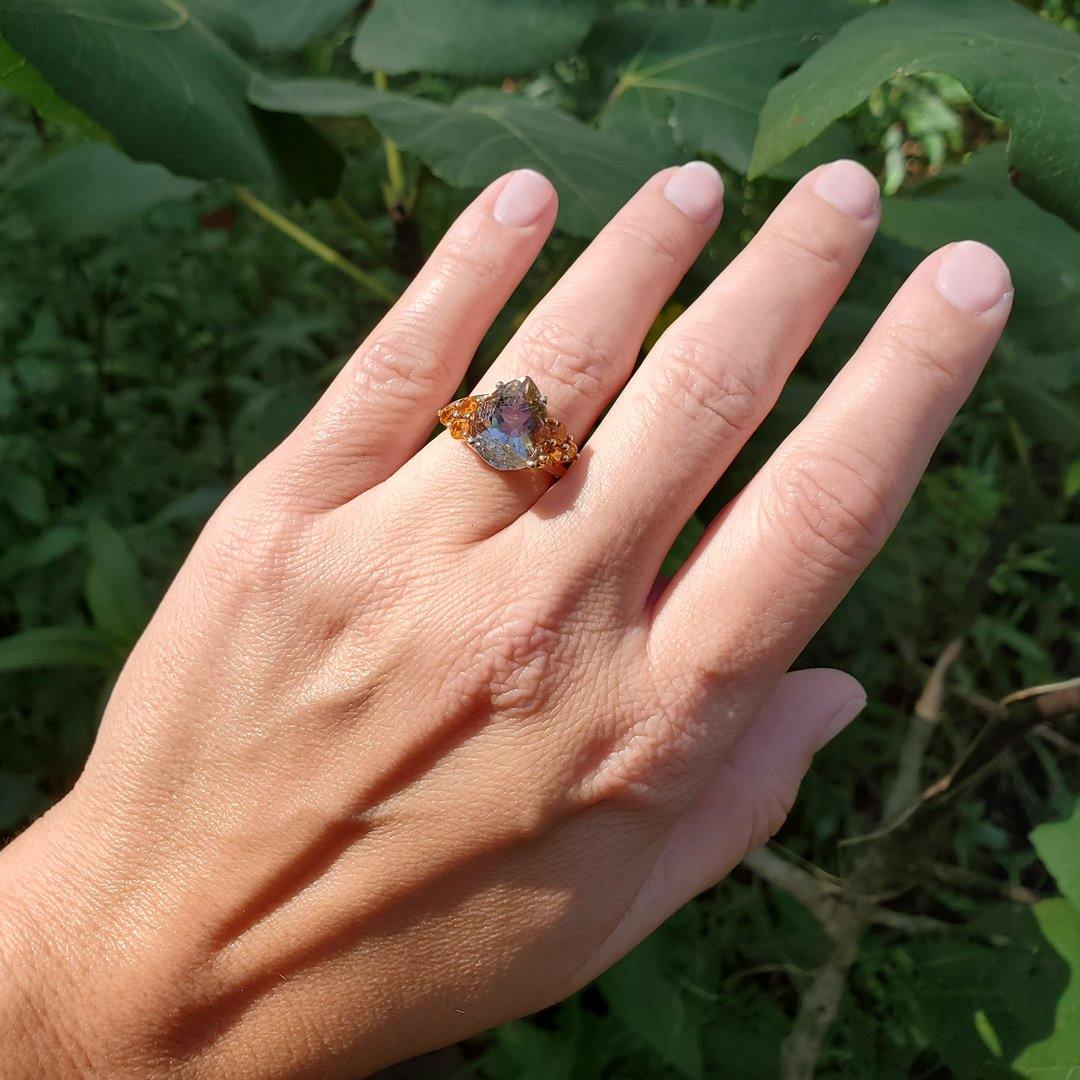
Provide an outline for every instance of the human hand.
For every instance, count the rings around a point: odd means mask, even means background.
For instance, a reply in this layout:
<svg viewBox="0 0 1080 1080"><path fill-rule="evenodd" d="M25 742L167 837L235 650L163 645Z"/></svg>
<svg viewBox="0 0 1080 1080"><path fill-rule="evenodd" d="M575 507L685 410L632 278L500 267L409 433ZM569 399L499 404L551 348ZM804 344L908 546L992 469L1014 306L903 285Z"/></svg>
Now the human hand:
<svg viewBox="0 0 1080 1080"><path fill-rule="evenodd" d="M297 430L241 483L210 522L122 673L85 772L71 794L2 853L0 888L0 1028L14 1076L348 1077L550 1004L590 980L779 827L814 752L856 714L865 699L855 681L836 671L784 672L889 534L944 429L974 383L1006 320L1012 294L1004 264L979 244L952 245L922 263L815 408L712 527L675 581L656 586L658 568L680 528L762 419L863 255L879 217L876 184L861 167L841 161L804 177L734 263L663 336L627 384L633 362L656 315L719 221L722 185L712 168L696 163L651 178L532 314L480 386L529 374L580 442L615 399L565 478L491 470L445 433L427 443L435 411L452 397L482 336L544 242L557 210L548 181L525 171L495 181L454 224L426 267Z"/></svg>

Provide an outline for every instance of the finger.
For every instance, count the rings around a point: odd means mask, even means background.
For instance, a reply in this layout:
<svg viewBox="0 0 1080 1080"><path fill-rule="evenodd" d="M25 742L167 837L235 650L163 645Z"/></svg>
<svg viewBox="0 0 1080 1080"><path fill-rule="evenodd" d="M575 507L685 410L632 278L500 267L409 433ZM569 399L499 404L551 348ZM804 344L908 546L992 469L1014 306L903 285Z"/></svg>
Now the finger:
<svg viewBox="0 0 1080 1080"><path fill-rule="evenodd" d="M554 223L558 202L549 180L530 170L519 170L492 183L457 219L406 292L363 343L302 424L268 460L265 467L293 498L320 510L337 506L389 476L421 446L434 427L434 411L453 395L485 333L538 254Z"/></svg>
<svg viewBox="0 0 1080 1080"><path fill-rule="evenodd" d="M754 723L705 780L698 796L676 821L635 902L597 956L587 978L604 970L696 895L716 884L750 852L765 843L783 824L814 754L846 727L864 708L867 696L857 681L841 671L813 669L790 673L782 678Z"/></svg>
<svg viewBox="0 0 1080 1080"><path fill-rule="evenodd" d="M548 398L549 414L562 421L579 441L626 379L655 318L716 227L721 215L723 188L718 172L706 163L696 162L653 176L605 228L564 277L530 315L478 387L479 393L492 389L497 381L530 375ZM434 440L402 475L414 498L438 498L446 514L456 519L449 525L468 539L492 534L520 515L552 481L546 474L492 471L465 447L446 436Z"/></svg>
<svg viewBox="0 0 1080 1080"><path fill-rule="evenodd" d="M853 162L841 161L814 171L796 185L744 251L661 338L591 439L588 473L574 501L574 528L582 528L619 556L638 580L632 602L641 603L678 531L773 405L786 379L850 279L874 233L879 215L878 187L870 173ZM564 493L557 489L546 498L554 505Z"/></svg>
<svg viewBox="0 0 1080 1080"><path fill-rule="evenodd" d="M703 670L724 668L737 653L741 667L759 670L765 679L790 663L836 605L891 532L947 426L971 390L1002 331L1011 306L1012 289L1007 268L993 250L966 241L933 254L913 273L858 351L810 413L715 524L660 599L653 623L653 639L662 654L679 642L698 641Z"/></svg>

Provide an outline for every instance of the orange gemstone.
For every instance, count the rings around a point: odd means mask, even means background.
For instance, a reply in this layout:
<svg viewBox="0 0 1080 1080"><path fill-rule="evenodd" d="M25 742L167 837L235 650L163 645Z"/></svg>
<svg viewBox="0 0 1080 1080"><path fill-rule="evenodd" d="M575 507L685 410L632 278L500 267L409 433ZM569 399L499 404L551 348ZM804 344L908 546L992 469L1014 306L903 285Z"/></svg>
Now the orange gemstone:
<svg viewBox="0 0 1080 1080"><path fill-rule="evenodd" d="M455 439L462 440L468 438L471 431L471 423L466 419L461 417L457 417L450 420L448 426L451 436Z"/></svg>

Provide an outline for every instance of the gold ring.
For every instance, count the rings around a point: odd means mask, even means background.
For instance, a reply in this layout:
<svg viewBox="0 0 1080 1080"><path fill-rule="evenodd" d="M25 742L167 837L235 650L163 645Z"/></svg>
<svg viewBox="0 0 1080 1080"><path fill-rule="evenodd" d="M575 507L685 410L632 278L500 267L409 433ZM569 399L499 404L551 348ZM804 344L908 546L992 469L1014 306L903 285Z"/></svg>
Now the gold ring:
<svg viewBox="0 0 1080 1080"><path fill-rule="evenodd" d="M532 379L526 376L497 384L496 390L488 394L465 397L442 408L438 414L439 422L448 428L452 438L465 441L490 466L500 471L543 470L560 477L579 454L577 445L562 423L548 416L546 399Z"/></svg>

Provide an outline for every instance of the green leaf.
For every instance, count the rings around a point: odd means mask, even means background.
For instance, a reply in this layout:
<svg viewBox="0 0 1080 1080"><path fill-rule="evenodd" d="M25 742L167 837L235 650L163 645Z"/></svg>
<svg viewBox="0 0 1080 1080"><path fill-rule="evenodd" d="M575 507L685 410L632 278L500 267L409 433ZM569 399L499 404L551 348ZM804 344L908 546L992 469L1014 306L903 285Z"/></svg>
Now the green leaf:
<svg viewBox="0 0 1080 1080"><path fill-rule="evenodd" d="M1006 1080L1015 1076L1011 1063L1026 1049L1053 1032L1055 1009L1069 979L1067 966L1043 938L1038 925L1028 911L1002 908L990 911L968 925L968 934L931 935L913 940L910 946L915 961L914 998L919 1010L922 1031L950 1067L957 1080Z"/></svg>
<svg viewBox="0 0 1080 1080"><path fill-rule="evenodd" d="M334 29L356 6L356 0L185 0L185 6L197 18L224 39L235 42L239 48L271 52L280 52L297 50Z"/></svg>
<svg viewBox="0 0 1080 1080"><path fill-rule="evenodd" d="M86 627L51 627L27 630L0 640L0 673L51 667L94 667L110 669L119 666L122 656L115 643L99 629Z"/></svg>
<svg viewBox="0 0 1080 1080"><path fill-rule="evenodd" d="M991 245L1008 264L1017 290L1010 332L1020 332L1038 347L1080 345L1080 234L1018 193L1008 181L1005 148L1000 142L973 154L967 165L945 171L939 179L922 186L912 194L884 199L881 232L910 246L930 250L954 240L975 239Z"/></svg>
<svg viewBox="0 0 1080 1080"><path fill-rule="evenodd" d="M641 138L669 161L671 145L712 152L741 173L747 171L761 108L769 91L783 73L809 56L818 46L863 9L849 0L762 0L747 10L702 8L673 11L625 11L599 26L589 43L589 52L617 69L617 81L601 121L604 128L623 137Z"/></svg>
<svg viewBox="0 0 1080 1080"><path fill-rule="evenodd" d="M109 137L104 130L81 111L62 99L35 68L6 42L0 39L0 86L26 101L48 122L71 124L86 136L107 141Z"/></svg>
<svg viewBox="0 0 1080 1080"><path fill-rule="evenodd" d="M542 5L533 0L471 0L467 3L449 3L444 0L380 0L362 19L354 41L353 56L360 68L367 71L379 70L391 74L415 71L433 72L475 78L514 75L533 71L569 54L579 46L602 7L604 0L546 0Z"/></svg>
<svg viewBox="0 0 1080 1080"><path fill-rule="evenodd" d="M124 646L132 645L146 623L149 613L143 597L143 579L133 552L121 533L102 519L93 519L88 527L88 543L91 559L85 587L87 603L96 624Z"/></svg>
<svg viewBox="0 0 1080 1080"><path fill-rule="evenodd" d="M1032 831L1030 838L1036 851L1054 878L1062 894L1080 911L1080 799L1078 799L1070 817L1062 821L1043 824ZM1080 537L1080 526L1071 526L1074 536ZM1066 525L1058 528L1071 528Z"/></svg>
<svg viewBox="0 0 1080 1080"><path fill-rule="evenodd" d="M535 103L511 93L485 89L469 90L449 106L394 93L386 93L341 79L275 80L260 76L253 80L249 93L253 102L266 109L312 116L367 116L383 135L415 155L451 186L476 188L507 171L527 166L544 172L558 188L560 196L559 226L571 234L588 237L596 233L647 176L651 167L641 154L562 112Z"/></svg>
<svg viewBox="0 0 1080 1080"><path fill-rule="evenodd" d="M1014 1067L1020 1074L1033 1080L1074 1080L1080 1068L1080 910L1064 898L1045 900L1035 907L1035 916L1047 941L1069 966L1070 980L1056 1007L1054 1030L1046 1039L1026 1049L1015 1061ZM1073 848L1080 846L1080 836L1073 828Z"/></svg>
<svg viewBox="0 0 1080 1080"><path fill-rule="evenodd" d="M637 1037L653 1049L663 1060L687 1077L701 1077L703 1067L701 1033L693 1022L678 989L662 971L662 957L657 938L653 935L600 977L598 985L616 1017Z"/></svg>
<svg viewBox="0 0 1080 1080"><path fill-rule="evenodd" d="M189 198L203 186L199 182L176 176L160 165L135 162L112 147L101 143L84 143L71 146L48 159L13 190L13 195L34 222L42 235L66 241L107 235L142 216L148 209L165 201Z"/></svg>
<svg viewBox="0 0 1080 1080"><path fill-rule="evenodd" d="M204 179L222 178L247 184L265 184L306 197L336 192L342 166L339 156L318 134L295 120L262 116L245 101L251 69L176 0L8 0L0 10L0 32L44 76L60 96L80 108L114 136L122 149L135 159L158 162L177 174Z"/></svg>
<svg viewBox="0 0 1080 1080"><path fill-rule="evenodd" d="M1080 226L1080 144L1076 137L1077 103L1080 99L1080 37L1028 12L1011 0L895 0L852 21L796 72L772 89L764 108L750 167L751 177L765 173L794 151L809 143L829 125L863 103L874 89L892 77L932 71L952 76L962 83L980 108L1010 124L1010 160L1020 188L1049 210Z"/></svg>

